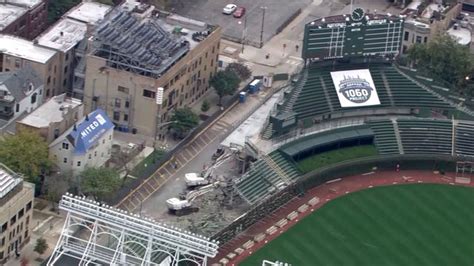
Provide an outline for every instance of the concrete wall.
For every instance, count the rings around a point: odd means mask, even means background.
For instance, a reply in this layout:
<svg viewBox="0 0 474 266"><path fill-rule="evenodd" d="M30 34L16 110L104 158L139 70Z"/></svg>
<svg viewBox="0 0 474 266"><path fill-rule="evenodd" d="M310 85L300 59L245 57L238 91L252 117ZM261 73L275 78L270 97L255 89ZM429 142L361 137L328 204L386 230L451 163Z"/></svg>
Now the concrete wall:
<svg viewBox="0 0 474 266"><path fill-rule="evenodd" d="M87 57L84 103L86 112L92 111L99 107L105 110L108 115L117 126L132 129L136 129L138 133L154 137L156 126L158 108L154 98L144 97L144 90L155 92L159 86L164 88L163 104L160 111L161 121L168 121L172 115L174 109L192 105L209 89L209 80L217 70L219 46L221 35L221 28L216 28L211 35L200 43L166 72L158 79L147 77L122 70L107 67L105 59L91 55ZM124 106L127 101L129 107ZM121 86L121 92L117 89ZM92 101L96 97L97 101Z"/></svg>

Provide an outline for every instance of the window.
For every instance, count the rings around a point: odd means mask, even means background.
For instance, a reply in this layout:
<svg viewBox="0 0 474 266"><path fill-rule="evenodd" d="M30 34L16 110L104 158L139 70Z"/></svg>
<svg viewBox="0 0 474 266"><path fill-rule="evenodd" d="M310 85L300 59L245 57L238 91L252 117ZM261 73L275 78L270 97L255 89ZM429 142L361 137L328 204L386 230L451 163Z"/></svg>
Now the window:
<svg viewBox="0 0 474 266"><path fill-rule="evenodd" d="M215 51L215 47L213 45L212 49L212 53L216 52Z"/></svg>
<svg viewBox="0 0 474 266"><path fill-rule="evenodd" d="M21 64L21 63L20 59L15 59L15 66L16 68L20 68Z"/></svg>
<svg viewBox="0 0 474 266"><path fill-rule="evenodd" d="M19 112L20 106L17 102L16 107L16 112Z"/></svg>
<svg viewBox="0 0 474 266"><path fill-rule="evenodd" d="M57 128L55 129L54 130L54 139L57 139L59 137L60 133L59 129Z"/></svg>
<svg viewBox="0 0 474 266"><path fill-rule="evenodd" d="M14 215L10 220L10 225L11 225L15 224L16 220L16 215Z"/></svg>
<svg viewBox="0 0 474 266"><path fill-rule="evenodd" d="M92 154L89 154L88 159L91 159L92 158Z"/></svg>
<svg viewBox="0 0 474 266"><path fill-rule="evenodd" d="M130 104L130 103L127 99L125 102L125 108L129 108Z"/></svg>
<svg viewBox="0 0 474 266"><path fill-rule="evenodd" d="M62 148L67 150L69 147L69 143L62 143Z"/></svg>
<svg viewBox="0 0 474 266"><path fill-rule="evenodd" d="M144 89L143 92L143 96L149 98L155 98L156 96L156 92L150 90Z"/></svg>
<svg viewBox="0 0 474 266"><path fill-rule="evenodd" d="M97 155L97 151L94 151L94 157L98 156Z"/></svg>
<svg viewBox="0 0 474 266"><path fill-rule="evenodd" d="M126 121L128 121L128 114L124 114L123 120Z"/></svg>
<svg viewBox="0 0 474 266"><path fill-rule="evenodd" d="M29 223L30 216L27 216L25 220L25 223L26 229ZM28 203L31 204L31 203L32 202ZM27 210L28 212L28 209Z"/></svg>
<svg viewBox="0 0 474 266"><path fill-rule="evenodd" d="M421 43L422 37L420 36L416 36L416 43Z"/></svg>
<svg viewBox="0 0 474 266"><path fill-rule="evenodd" d="M424 38L424 43L427 43L428 40L426 36Z"/></svg>
<svg viewBox="0 0 474 266"><path fill-rule="evenodd" d="M67 79L64 79L63 82L63 86L66 86L67 82Z"/></svg>
<svg viewBox="0 0 474 266"><path fill-rule="evenodd" d="M205 58L209 57L208 56L208 52L205 53Z"/></svg>
<svg viewBox="0 0 474 266"><path fill-rule="evenodd" d="M37 93L33 93L33 95L31 97L31 104L32 104L36 103L37 97Z"/></svg>
<svg viewBox="0 0 474 266"><path fill-rule="evenodd" d="M78 167L81 166L81 161L77 161L77 165Z"/></svg>
<svg viewBox="0 0 474 266"><path fill-rule="evenodd" d="M404 36L404 40L407 41L409 40L409 32L407 31L405 31Z"/></svg>
<svg viewBox="0 0 474 266"><path fill-rule="evenodd" d="M69 53L66 53L65 57L65 61L68 61L69 57Z"/></svg>
<svg viewBox="0 0 474 266"><path fill-rule="evenodd" d="M67 163L67 157L64 157L63 159L63 163Z"/></svg>
<svg viewBox="0 0 474 266"><path fill-rule="evenodd" d="M3 247L5 243L5 237L3 237L0 243L0 247Z"/></svg>
<svg viewBox="0 0 474 266"><path fill-rule="evenodd" d="M121 99L116 98L115 101L115 106L116 108L120 108L121 106Z"/></svg>
<svg viewBox="0 0 474 266"><path fill-rule="evenodd" d="M26 211L29 211L30 210L32 206L32 202L30 201L26 206ZM29 220L29 219L27 216L27 224Z"/></svg>
<svg viewBox="0 0 474 266"><path fill-rule="evenodd" d="M118 121L120 120L120 112L113 112L113 120Z"/></svg>
<svg viewBox="0 0 474 266"><path fill-rule="evenodd" d="M0 233L2 233L6 231L8 227L7 222L6 222L2 225Z"/></svg>
<svg viewBox="0 0 474 266"><path fill-rule="evenodd" d="M68 71L68 67L67 65L64 69L64 73L65 75Z"/></svg>
<svg viewBox="0 0 474 266"><path fill-rule="evenodd" d="M199 60L199 64L200 66L202 62L202 58L200 56Z"/></svg>
<svg viewBox="0 0 474 266"><path fill-rule="evenodd" d="M22 208L18 213L18 219L22 218L24 215L24 209Z"/></svg>

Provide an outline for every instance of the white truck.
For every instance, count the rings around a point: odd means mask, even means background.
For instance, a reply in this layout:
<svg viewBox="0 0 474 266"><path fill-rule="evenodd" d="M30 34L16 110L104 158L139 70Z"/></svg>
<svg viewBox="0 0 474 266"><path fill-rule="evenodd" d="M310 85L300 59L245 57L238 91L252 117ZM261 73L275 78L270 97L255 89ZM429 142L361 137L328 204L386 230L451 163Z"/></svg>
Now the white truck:
<svg viewBox="0 0 474 266"><path fill-rule="evenodd" d="M185 181L187 186L189 187L193 187L207 185L210 183L210 179L199 175L196 173L186 173L185 176Z"/></svg>

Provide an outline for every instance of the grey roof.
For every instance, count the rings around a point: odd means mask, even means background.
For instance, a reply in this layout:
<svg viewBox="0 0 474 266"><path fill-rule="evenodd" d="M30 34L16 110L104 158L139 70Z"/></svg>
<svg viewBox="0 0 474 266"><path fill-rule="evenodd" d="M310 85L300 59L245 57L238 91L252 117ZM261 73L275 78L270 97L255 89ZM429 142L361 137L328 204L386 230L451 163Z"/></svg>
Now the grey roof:
<svg viewBox="0 0 474 266"><path fill-rule="evenodd" d="M15 99L16 102L20 101L26 97L26 93L28 89L29 84L32 83L35 89L43 85L42 79L38 75L30 66L26 66L18 71L12 72L4 72L0 73L0 86L4 85L6 88Z"/></svg>

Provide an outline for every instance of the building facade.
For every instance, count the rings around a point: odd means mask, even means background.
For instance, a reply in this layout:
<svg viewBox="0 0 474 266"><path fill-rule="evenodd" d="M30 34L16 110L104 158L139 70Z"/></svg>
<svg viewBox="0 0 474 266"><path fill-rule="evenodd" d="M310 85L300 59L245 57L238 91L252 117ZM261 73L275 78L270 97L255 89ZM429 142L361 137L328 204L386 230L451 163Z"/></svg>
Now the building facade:
<svg viewBox="0 0 474 266"><path fill-rule="evenodd" d="M33 39L46 29L48 24L47 7L47 0L4 0L0 2L0 34L8 34L24 38L29 40Z"/></svg>
<svg viewBox="0 0 474 266"><path fill-rule="evenodd" d="M0 163L0 250L0 264L2 265L8 261L11 257L19 256L24 245L29 242L32 228L31 224L33 211L34 191L34 185L23 181L21 177Z"/></svg>
<svg viewBox="0 0 474 266"><path fill-rule="evenodd" d="M454 20L461 13L461 4L458 4L451 6L434 3L424 6L419 2L413 1L401 14L405 16L404 31L402 42L402 53L405 53L413 45L417 43L426 43L436 36L447 31L452 25Z"/></svg>
<svg viewBox="0 0 474 266"><path fill-rule="evenodd" d="M56 164L62 173L70 174L77 177L86 167L101 167L110 158L113 139L113 130L114 126L103 110L97 109L87 115L60 136L49 145L49 153L50 157Z"/></svg>
<svg viewBox="0 0 474 266"><path fill-rule="evenodd" d="M150 13L146 6L141 6L137 12L118 11L104 20L94 35L95 40L94 47L98 47L87 56L86 78L85 82L84 99L85 110L90 111L100 108L105 110L119 130L142 134L148 136L156 136L160 131L156 126L170 119L174 109L192 105L209 90L209 81L217 69L221 29L201 22L174 15L165 18L153 9ZM157 92L160 87L164 88L162 105L157 105ZM120 23L130 24L129 31L121 32ZM106 49L112 46L114 51Z"/></svg>
<svg viewBox="0 0 474 266"><path fill-rule="evenodd" d="M44 94L46 98L59 94L61 87L59 63L59 55L53 50L38 46L32 42L21 38L8 35L4 35L0 34L0 72L16 71L30 65L42 80L44 83L45 90Z"/></svg>
<svg viewBox="0 0 474 266"><path fill-rule="evenodd" d="M14 72L0 73L0 133L3 134L8 132L14 134L14 129L9 129L12 124L14 125L16 120L23 115L30 113L43 103L44 89L42 81L31 67L26 67Z"/></svg>
<svg viewBox="0 0 474 266"><path fill-rule="evenodd" d="M65 132L68 129L84 117L82 100L66 97L66 93L61 95L54 96L34 111L19 121L16 122L16 132L27 131L32 131L38 133L48 144L52 142Z"/></svg>

